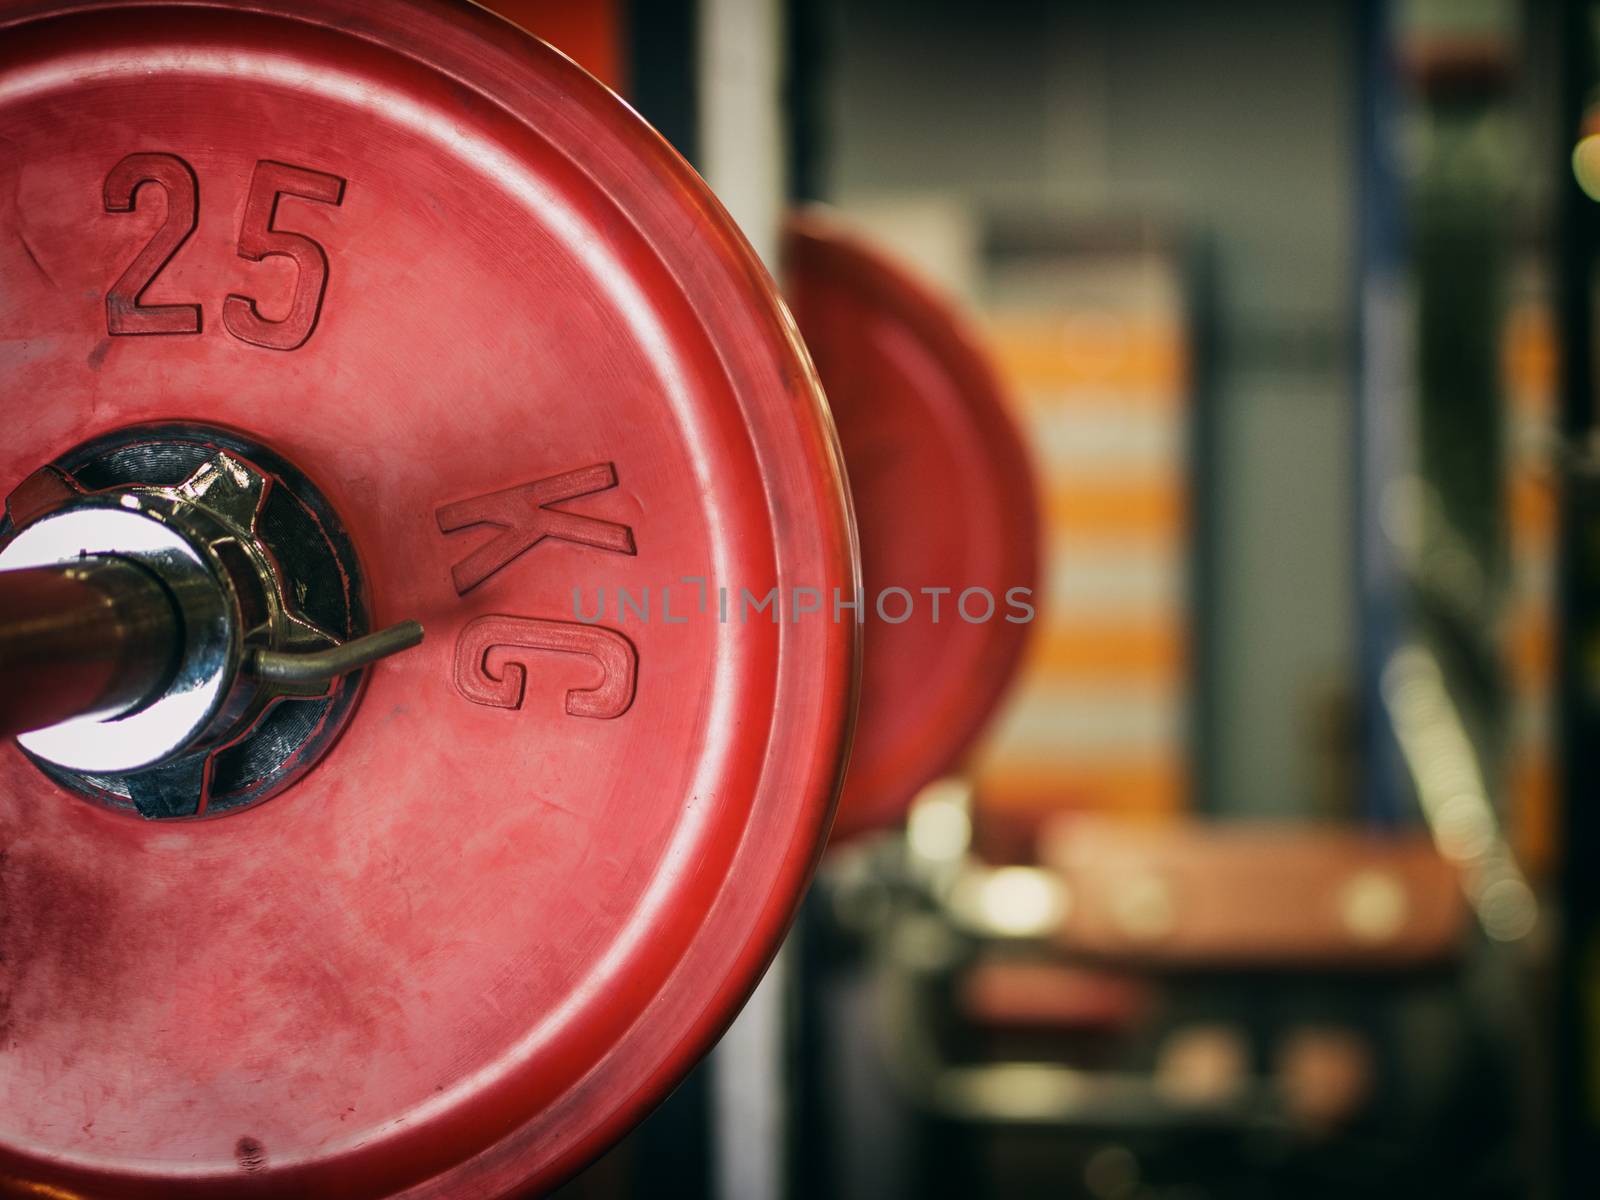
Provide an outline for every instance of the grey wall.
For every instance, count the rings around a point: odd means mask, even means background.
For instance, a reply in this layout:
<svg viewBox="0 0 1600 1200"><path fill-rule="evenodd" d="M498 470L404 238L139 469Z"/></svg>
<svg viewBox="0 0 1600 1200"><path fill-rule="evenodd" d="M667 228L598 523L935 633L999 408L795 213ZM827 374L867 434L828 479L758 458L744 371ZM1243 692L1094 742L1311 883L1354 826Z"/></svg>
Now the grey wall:
<svg viewBox="0 0 1600 1200"><path fill-rule="evenodd" d="M1349 682L1352 665L1350 308L1353 283L1356 77L1352 6L1333 0L1202 4L1155 0L1050 5L1012 0L830 0L822 30L829 53L822 88L819 177L829 196L844 203L902 192L945 192L981 206L1051 206L1068 213L1143 213L1199 236L1214 252L1217 333L1214 406L1215 619L1209 631L1218 668L1208 705L1215 800L1226 812L1303 812L1318 788L1309 725L1320 698Z"/></svg>

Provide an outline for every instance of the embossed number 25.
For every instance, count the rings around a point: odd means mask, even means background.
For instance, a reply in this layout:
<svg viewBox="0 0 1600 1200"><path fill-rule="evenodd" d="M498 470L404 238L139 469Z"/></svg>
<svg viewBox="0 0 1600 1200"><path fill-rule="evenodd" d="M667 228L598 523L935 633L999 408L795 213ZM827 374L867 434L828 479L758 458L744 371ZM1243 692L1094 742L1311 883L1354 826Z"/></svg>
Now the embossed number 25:
<svg viewBox="0 0 1600 1200"><path fill-rule="evenodd" d="M298 271L289 313L275 322L262 316L254 300L238 294L228 295L223 306L223 325L234 337L251 344L275 350L293 350L304 344L317 324L328 277L328 262L322 247L310 237L276 228L277 208L284 195L336 205L342 202L344 181L334 175L263 160L255 168L238 239L238 255L255 263L275 254L293 259ZM191 167L180 158L166 153L130 154L112 170L105 183L105 205L107 212L130 212L135 208L139 189L146 183L156 183L167 195L167 215L156 235L106 294L108 332L114 335L197 333L202 329L199 304L142 305L139 300L198 225L198 181Z"/></svg>

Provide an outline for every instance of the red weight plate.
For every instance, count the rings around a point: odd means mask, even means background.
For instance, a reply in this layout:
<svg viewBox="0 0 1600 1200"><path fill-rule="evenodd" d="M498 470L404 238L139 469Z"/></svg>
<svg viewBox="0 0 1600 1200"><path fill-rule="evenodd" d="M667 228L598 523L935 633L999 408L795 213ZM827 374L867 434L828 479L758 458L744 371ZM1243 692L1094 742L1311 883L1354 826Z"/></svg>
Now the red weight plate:
<svg viewBox="0 0 1600 1200"><path fill-rule="evenodd" d="M894 262L814 211L792 217L786 233L783 270L787 295L829 397L844 453L860 531L866 633L858 733L833 837L898 823L917 790L958 764L995 708L1017 667L1036 601L1038 516L1027 456L988 356L960 314Z"/></svg>
<svg viewBox="0 0 1600 1200"><path fill-rule="evenodd" d="M110 1196L499 1197L547 1187L599 1151L668 1090L722 1031L780 941L824 839L849 740L857 631L827 621L720 623L683 575L750 589L853 586L853 530L822 396L766 274L698 178L618 100L561 56L467 5L387 0L128 2L0 3L0 488L86 441L137 422L191 422L239 430L299 467L342 518L363 563L377 623L421 619L426 644L375 668L344 736L300 782L250 810L189 823L146 823L59 790L11 745L0 750L0 1192ZM607 598L600 629L574 619L574 592ZM617 589L652 597L652 621L615 608Z"/></svg>

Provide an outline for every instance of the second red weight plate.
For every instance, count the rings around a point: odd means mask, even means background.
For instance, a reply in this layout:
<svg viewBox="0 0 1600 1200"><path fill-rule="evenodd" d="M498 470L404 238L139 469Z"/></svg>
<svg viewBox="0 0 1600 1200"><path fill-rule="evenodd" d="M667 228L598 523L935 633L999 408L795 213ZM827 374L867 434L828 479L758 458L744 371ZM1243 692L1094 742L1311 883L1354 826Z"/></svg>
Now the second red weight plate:
<svg viewBox="0 0 1600 1200"><path fill-rule="evenodd" d="M63 790L9 743L0 753L0 1189L34 1196L495 1198L545 1189L596 1153L663 1096L720 1035L780 942L824 841L849 739L857 630L823 620L723 622L697 589L852 588L855 551L841 467L817 382L766 273L700 180L625 105L562 57L467 4L365 0L42 3L0 3L0 491L43 465L134 426L215 428L269 449L299 470L338 516L358 557L376 626L415 617L427 628L423 646L375 667L344 734L300 780L252 808L199 821L149 823Z"/></svg>
<svg viewBox="0 0 1600 1200"><path fill-rule="evenodd" d="M1037 606L1038 516L1028 459L999 381L977 336L959 312L884 254L817 212L790 218L782 264L786 293L829 398L843 449L859 527L865 606L864 667L857 738L834 832L834 840L899 822L916 791L958 764L992 714L1016 668Z"/></svg>

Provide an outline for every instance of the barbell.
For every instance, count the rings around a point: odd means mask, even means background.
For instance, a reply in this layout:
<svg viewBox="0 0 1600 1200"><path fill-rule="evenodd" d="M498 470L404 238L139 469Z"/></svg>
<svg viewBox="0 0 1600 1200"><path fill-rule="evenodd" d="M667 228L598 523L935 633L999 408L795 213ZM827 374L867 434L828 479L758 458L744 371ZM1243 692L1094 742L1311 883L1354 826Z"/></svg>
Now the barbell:
<svg viewBox="0 0 1600 1200"><path fill-rule="evenodd" d="M815 370L769 277L701 180L625 105L557 53L483 12L440 0L97 0L0 3L0 391L8 432L0 451L0 662L5 668L0 787L0 1187L44 1196L504 1196L549 1188L594 1156L660 1100L721 1034L777 949L826 840L851 743L862 644L881 637L861 574L843 460ZM940 715L862 713L864 763L882 725L916 727L845 799L845 830L879 826L967 744L1015 658L1018 624L941 625ZM922 565L919 548L949 547L938 496L922 495L913 523L893 484L856 484L872 501L866 560L883 586L1031 587L1032 511L1019 458L1001 433L1002 487L969 493L968 538L1011 505L1007 556ZM840 431L870 457L902 426L911 463L985 455L960 421L916 422L919 395L962 403L924 373L895 383L894 414L867 412L891 376L840 377ZM789 284L824 373L873 353L870 344L835 351L797 225ZM868 687L901 688L895 655L934 653L918 622L884 633ZM967 644L998 636L998 661Z"/></svg>

